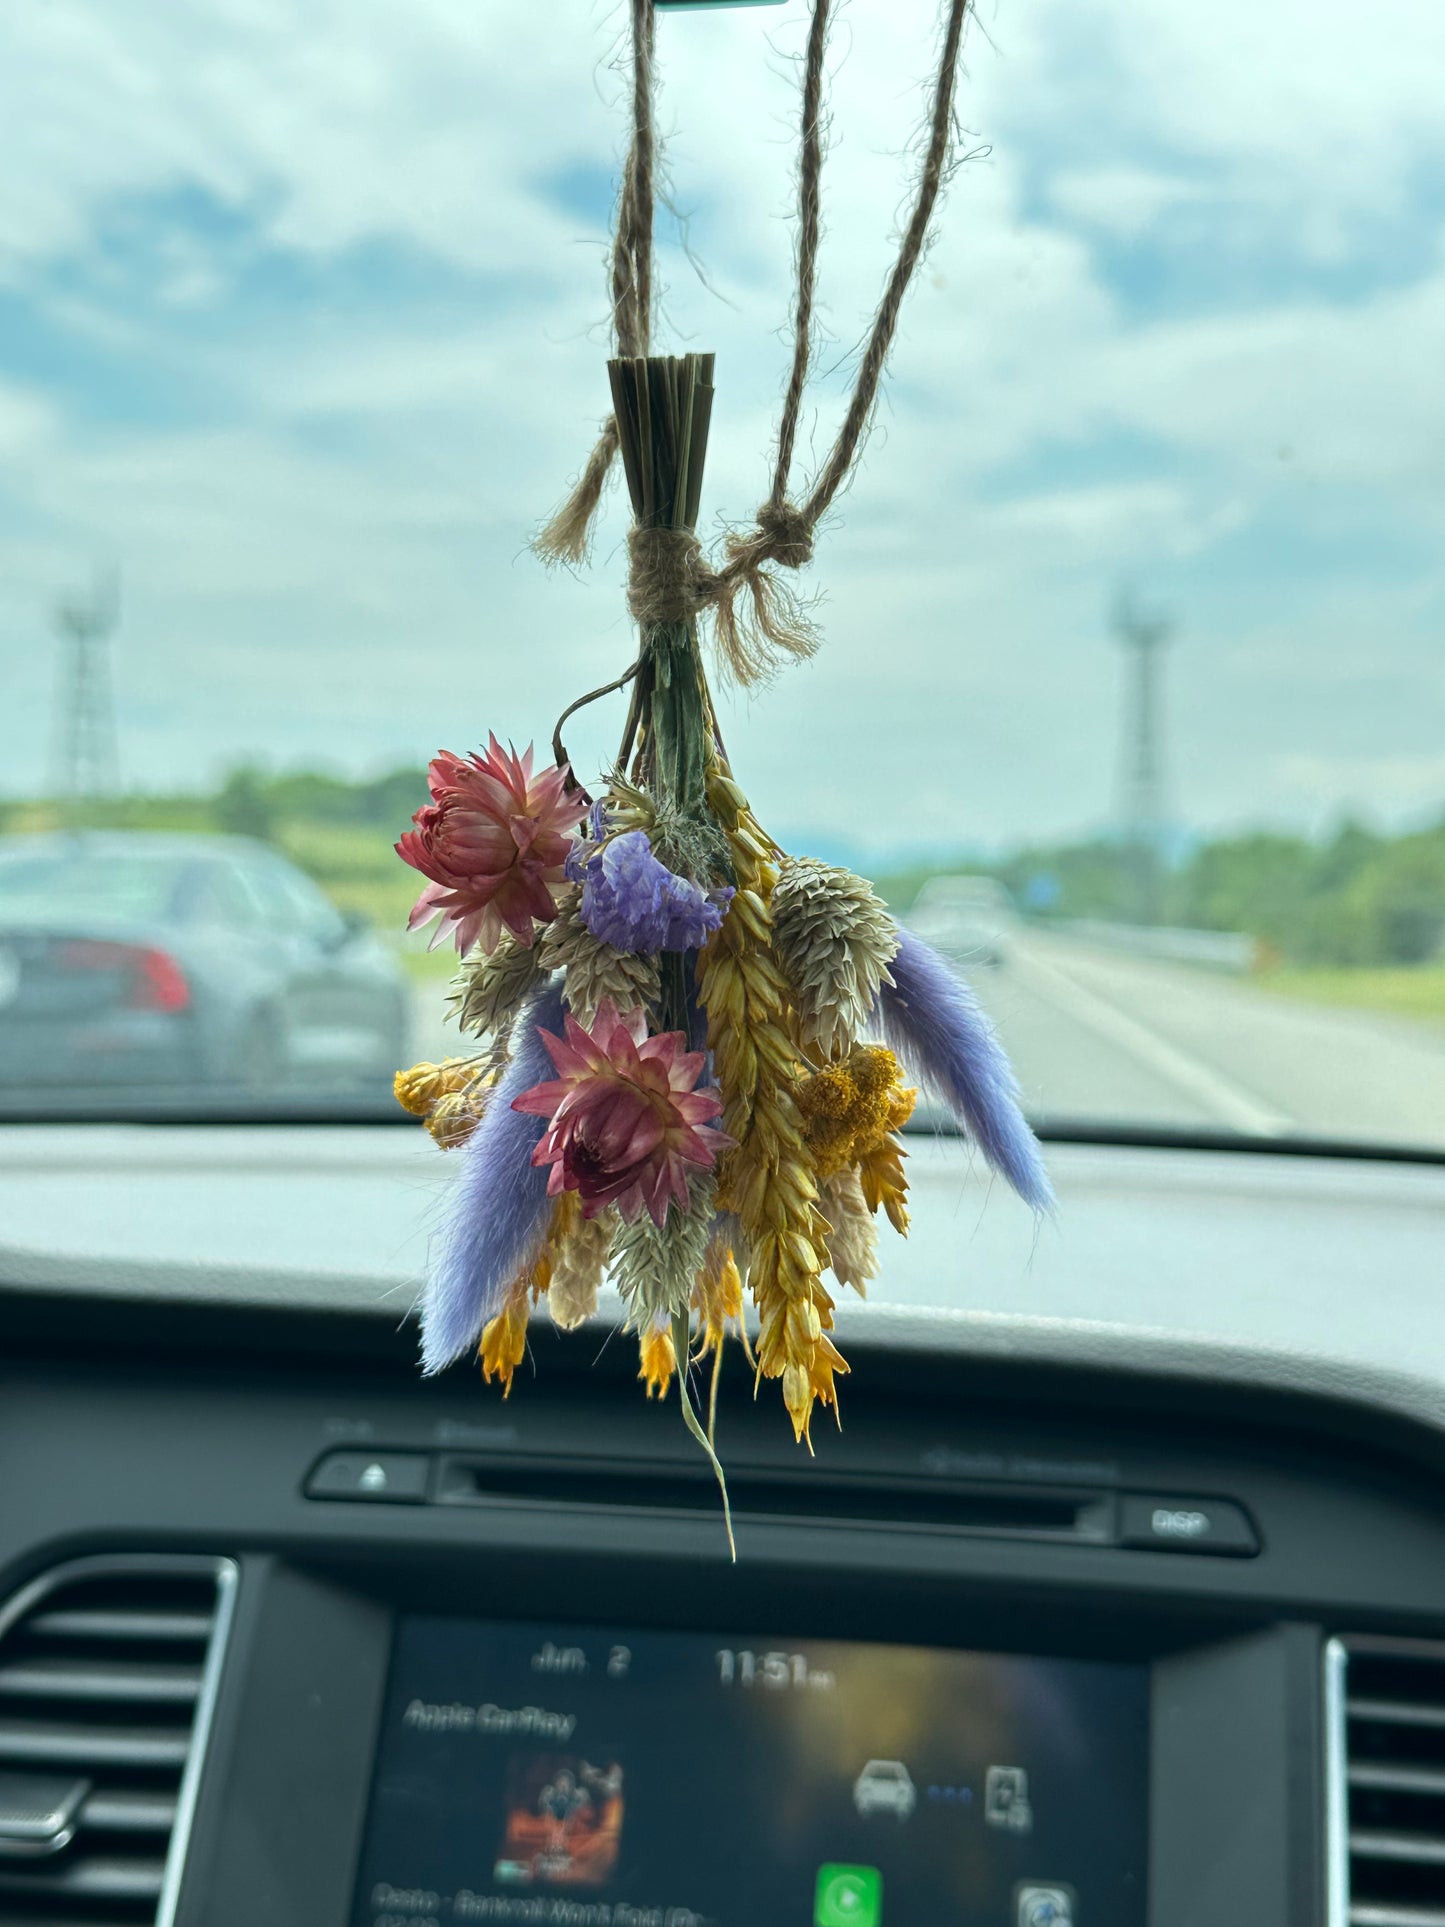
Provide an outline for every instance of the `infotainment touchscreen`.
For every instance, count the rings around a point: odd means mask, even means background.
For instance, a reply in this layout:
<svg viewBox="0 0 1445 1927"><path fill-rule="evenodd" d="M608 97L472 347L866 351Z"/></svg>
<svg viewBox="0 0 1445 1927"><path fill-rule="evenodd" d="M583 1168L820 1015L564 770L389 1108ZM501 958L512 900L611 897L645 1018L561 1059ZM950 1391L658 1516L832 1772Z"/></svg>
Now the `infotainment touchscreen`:
<svg viewBox="0 0 1445 1927"><path fill-rule="evenodd" d="M1144 1927L1148 1670L1134 1665L883 1645L473 1622L414 1617L398 1625L352 1927L442 1927L481 1921L507 1927Z"/></svg>

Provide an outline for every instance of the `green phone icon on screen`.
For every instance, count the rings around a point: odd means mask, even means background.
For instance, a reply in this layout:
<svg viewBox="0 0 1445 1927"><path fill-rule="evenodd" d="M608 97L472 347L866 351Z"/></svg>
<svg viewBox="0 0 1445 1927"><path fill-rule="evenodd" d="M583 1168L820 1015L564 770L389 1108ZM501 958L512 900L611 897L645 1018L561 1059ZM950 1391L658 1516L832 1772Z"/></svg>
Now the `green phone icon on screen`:
<svg viewBox="0 0 1445 1927"><path fill-rule="evenodd" d="M815 1893L814 1927L880 1927L882 1912L882 1876L878 1869L867 1866L826 1863L818 1869Z"/></svg>

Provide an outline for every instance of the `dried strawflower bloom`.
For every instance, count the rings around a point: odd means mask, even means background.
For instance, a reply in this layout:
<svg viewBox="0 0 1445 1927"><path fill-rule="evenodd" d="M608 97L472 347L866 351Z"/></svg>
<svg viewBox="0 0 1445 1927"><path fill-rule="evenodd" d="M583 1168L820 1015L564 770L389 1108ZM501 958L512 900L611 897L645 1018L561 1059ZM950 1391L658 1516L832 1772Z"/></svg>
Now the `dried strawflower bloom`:
<svg viewBox="0 0 1445 1927"><path fill-rule="evenodd" d="M897 927L869 883L852 872L805 858L783 857L770 903L773 948L791 988L801 1042L826 1060L843 1054L866 1024L882 986L891 982L888 967L900 949Z"/></svg>
<svg viewBox="0 0 1445 1927"><path fill-rule="evenodd" d="M491 736L486 754L462 758L445 751L431 763L428 778L432 801L415 814L413 827L395 845L403 859L431 880L413 907L407 926L415 929L441 916L433 946L452 934L461 955L479 943L484 952L493 950L507 929L524 948L533 942L534 921L548 922L565 881L564 867L575 827L585 814L585 805L567 790L568 771L551 767L534 777L531 747L520 758Z"/></svg>
<svg viewBox="0 0 1445 1927"><path fill-rule="evenodd" d="M559 1076L514 1098L513 1110L548 1119L548 1127L532 1157L534 1165L552 1165L547 1193L554 1198L565 1189L578 1191L584 1216L594 1216L613 1203L628 1223L646 1211L659 1228L666 1222L670 1203L687 1207L689 1172L711 1168L718 1153L732 1141L710 1124L723 1107L715 1089L697 1090L706 1054L686 1051L686 1039L679 1031L648 1037L645 1014L638 1009L624 1015L605 1000L589 1032L569 1014L564 1039L543 1032L543 1043Z"/></svg>

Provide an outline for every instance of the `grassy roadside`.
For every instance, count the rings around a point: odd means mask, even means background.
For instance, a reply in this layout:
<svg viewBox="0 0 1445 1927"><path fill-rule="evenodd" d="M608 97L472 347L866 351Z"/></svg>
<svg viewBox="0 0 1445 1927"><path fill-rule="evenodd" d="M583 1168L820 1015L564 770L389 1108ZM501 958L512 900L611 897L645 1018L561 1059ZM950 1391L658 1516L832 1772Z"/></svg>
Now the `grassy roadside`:
<svg viewBox="0 0 1445 1927"><path fill-rule="evenodd" d="M1246 980L1254 987L1283 996L1336 1007L1368 1010L1445 1026L1445 963L1404 968L1281 967L1261 972Z"/></svg>
<svg viewBox="0 0 1445 1927"><path fill-rule="evenodd" d="M418 946L421 939L414 937L407 941L398 953L399 960L408 977L416 984L431 986L443 986L450 982L458 967L458 957L451 943L434 951Z"/></svg>

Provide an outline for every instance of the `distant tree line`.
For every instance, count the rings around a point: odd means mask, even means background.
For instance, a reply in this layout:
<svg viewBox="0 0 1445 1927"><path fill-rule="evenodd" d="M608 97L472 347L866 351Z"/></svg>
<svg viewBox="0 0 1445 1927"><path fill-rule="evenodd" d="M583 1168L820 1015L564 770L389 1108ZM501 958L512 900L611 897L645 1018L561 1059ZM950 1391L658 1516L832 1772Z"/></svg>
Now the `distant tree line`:
<svg viewBox="0 0 1445 1927"><path fill-rule="evenodd" d="M271 776L249 764L232 769L213 798L212 809L217 829L271 841L284 823L303 822L371 827L398 836L427 797L426 774L422 767L399 769L373 779L353 781L318 772L295 772Z"/></svg>
<svg viewBox="0 0 1445 1927"><path fill-rule="evenodd" d="M1162 886L1164 920L1171 925L1251 934L1281 962L1355 966L1412 965L1445 958L1445 824L1391 836L1350 821L1322 840L1260 830L1201 842L1166 868ZM344 841L382 875L392 875L391 845L427 796L425 770L416 765L357 782L314 770L280 774L241 764L212 792L166 796L130 796L88 806L95 826L218 830L281 843L325 879L324 840L296 837L301 829L351 832ZM1023 848L997 862L962 856L881 878L880 885L892 906L904 913L928 877L964 871L998 876L1025 912L1046 919L1095 918L1128 923L1137 903L1137 854L1113 839L1100 838ZM47 827L46 804L0 803L0 831Z"/></svg>
<svg viewBox="0 0 1445 1927"><path fill-rule="evenodd" d="M273 842L287 825L299 823L371 828L396 836L409 824L413 812L428 798L425 767L406 767L375 778L355 781L322 772L305 771L274 774L254 764L235 766L215 789L203 792L155 794L133 793L111 799L90 799L83 804L83 820L93 828L209 829ZM0 831L47 827L54 812L46 802L0 802Z"/></svg>
<svg viewBox="0 0 1445 1927"><path fill-rule="evenodd" d="M1281 962L1357 966L1412 965L1445 958L1445 826L1392 836L1348 822L1323 841L1259 830L1200 843L1165 871L1162 884L1164 921L1175 926L1248 933ZM1128 924L1136 915L1137 879L1134 853L1116 841L1099 839L1023 848L997 863L942 865L887 880L889 900L903 909L929 875L962 868L997 875L1024 910L1047 919L1095 918Z"/></svg>

